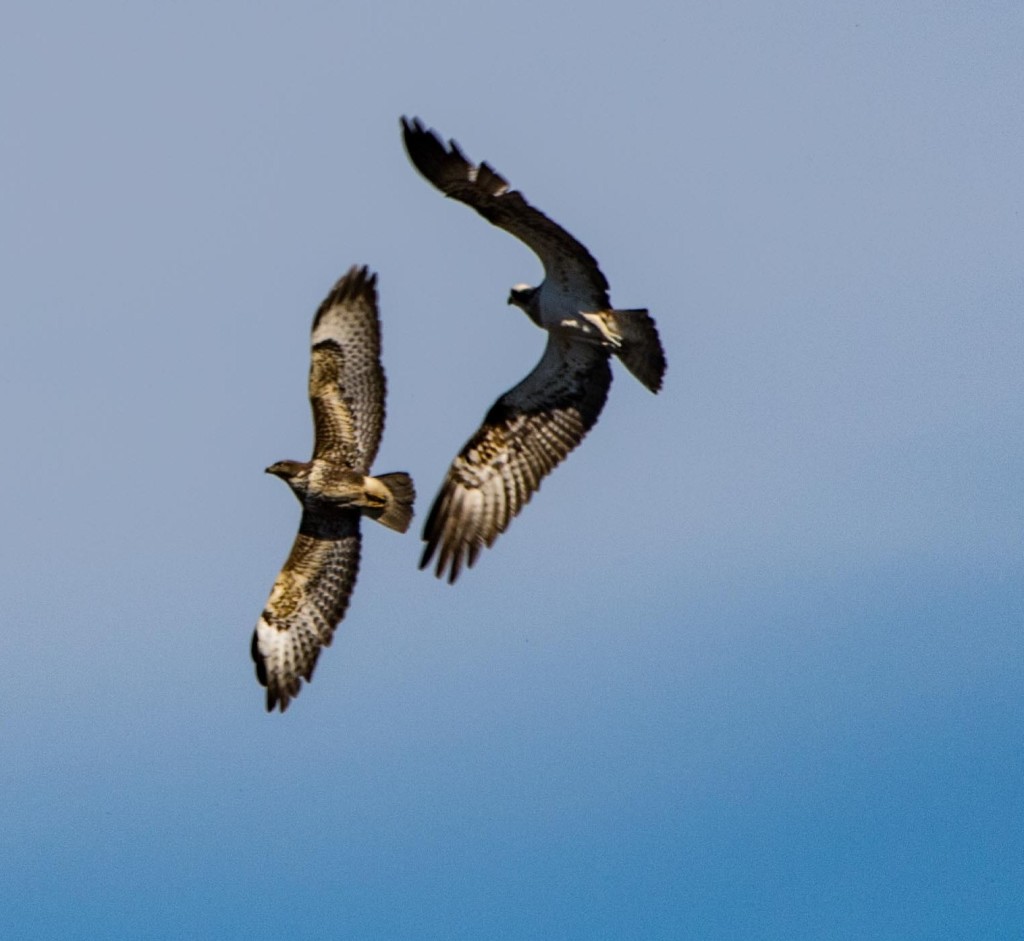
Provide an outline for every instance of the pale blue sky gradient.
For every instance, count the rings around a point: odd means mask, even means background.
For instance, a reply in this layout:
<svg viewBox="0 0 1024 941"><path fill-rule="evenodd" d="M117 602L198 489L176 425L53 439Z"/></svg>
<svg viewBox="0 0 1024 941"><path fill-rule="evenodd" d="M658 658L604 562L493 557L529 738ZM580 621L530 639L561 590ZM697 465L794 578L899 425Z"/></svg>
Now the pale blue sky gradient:
<svg viewBox="0 0 1024 941"><path fill-rule="evenodd" d="M6 312L0 357L3 470L4 705L0 712L0 933L6 938L998 939L1024 933L1024 682L1022 678L1024 407L1024 13L1018 3L522 3L9 4L0 16L0 239ZM419 527L449 461L495 398L537 361L544 337L505 300L509 286L541 276L527 249L430 188L408 164L399 137L399 115L416 115L495 167L594 251L621 307L649 306L669 354L665 391L654 398L620 368L601 421L490 552L453 589L416 570ZM390 413L377 470L410 470L421 493L414 535L368 527L355 600L314 678L286 715L266 715L247 653L250 632L297 527L298 504L263 468L311 449L306 383L309 322L326 289L354 262L379 270Z"/></svg>

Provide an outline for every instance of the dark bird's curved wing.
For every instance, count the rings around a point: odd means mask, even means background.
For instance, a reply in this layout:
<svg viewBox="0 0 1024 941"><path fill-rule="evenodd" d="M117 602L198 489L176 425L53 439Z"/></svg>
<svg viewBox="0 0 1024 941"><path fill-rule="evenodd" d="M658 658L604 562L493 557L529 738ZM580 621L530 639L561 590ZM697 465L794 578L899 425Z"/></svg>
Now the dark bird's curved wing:
<svg viewBox="0 0 1024 941"><path fill-rule="evenodd" d="M567 231L528 203L521 193L510 189L507 181L485 162L474 166L462 153L455 141L445 144L435 131L426 129L420 121L402 117L404 143L410 160L423 176L445 195L469 205L490 222L517 237L536 253L544 266L546 278L566 293L586 302L584 309L603 310L610 308L607 280L589 251Z"/></svg>
<svg viewBox="0 0 1024 941"><path fill-rule="evenodd" d="M531 373L494 403L482 425L454 459L425 523L423 537L426 544L419 567L425 568L437 553L435 573L440 579L447 568L449 584L455 581L464 565L472 567L482 547L490 547L537 490L543 478L577 446L596 421L604 404L612 380L607 351L588 344L568 342L551 334L541 360Z"/></svg>
<svg viewBox="0 0 1024 941"><path fill-rule="evenodd" d="M298 694L303 679L310 681L321 649L331 643L335 629L346 611L357 576L360 556L359 512L350 510L307 511L303 513L299 532L288 558L276 580L269 599L253 634L251 649L258 681L267 688L267 710L272 711L277 705L283 713L292 698Z"/></svg>
<svg viewBox="0 0 1024 941"><path fill-rule="evenodd" d="M322 458L367 474L377 452L384 424L386 383L380 360L380 337L375 274L362 267L353 266L337 283L320 306L313 323L309 395L312 407L315 433L314 458Z"/></svg>

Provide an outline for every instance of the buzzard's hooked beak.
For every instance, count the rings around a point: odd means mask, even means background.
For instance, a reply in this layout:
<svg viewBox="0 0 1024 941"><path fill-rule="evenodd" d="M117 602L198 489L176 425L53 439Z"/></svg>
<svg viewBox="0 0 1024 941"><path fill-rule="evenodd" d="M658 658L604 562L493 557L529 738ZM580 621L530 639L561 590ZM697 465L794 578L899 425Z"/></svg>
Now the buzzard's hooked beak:
<svg viewBox="0 0 1024 941"><path fill-rule="evenodd" d="M276 476L292 485L296 478L301 477L305 471L307 471L310 465L294 461L278 461L266 468L265 472Z"/></svg>

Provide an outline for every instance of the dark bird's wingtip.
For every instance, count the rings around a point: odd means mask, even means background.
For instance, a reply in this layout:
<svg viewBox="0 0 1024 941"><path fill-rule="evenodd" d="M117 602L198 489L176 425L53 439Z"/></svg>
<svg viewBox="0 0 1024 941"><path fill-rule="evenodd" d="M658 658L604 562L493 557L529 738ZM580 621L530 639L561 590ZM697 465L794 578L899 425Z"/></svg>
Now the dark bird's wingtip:
<svg viewBox="0 0 1024 941"><path fill-rule="evenodd" d="M409 118L403 115L400 120L404 142L407 150L411 148L415 148L418 142L425 137L432 137L437 138L436 134L428 130L420 118L417 117Z"/></svg>
<svg viewBox="0 0 1024 941"><path fill-rule="evenodd" d="M430 182L448 195L453 184L464 179L469 172L471 165L454 139L445 141L437 131L429 128L418 118L409 119L402 116L403 142L409 159L419 172Z"/></svg>
<svg viewBox="0 0 1024 941"><path fill-rule="evenodd" d="M457 556L453 558L442 546L433 571L433 576L439 580L445 580L449 585L454 584L461 570L460 560ZM425 537L427 543L421 556L418 566L419 570L428 569L439 547L437 543Z"/></svg>

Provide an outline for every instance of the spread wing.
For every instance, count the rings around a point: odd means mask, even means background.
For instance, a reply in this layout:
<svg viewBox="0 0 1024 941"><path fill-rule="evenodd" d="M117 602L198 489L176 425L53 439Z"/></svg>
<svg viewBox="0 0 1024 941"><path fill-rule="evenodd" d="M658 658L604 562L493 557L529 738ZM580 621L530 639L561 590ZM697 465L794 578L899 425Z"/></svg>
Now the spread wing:
<svg viewBox="0 0 1024 941"><path fill-rule="evenodd" d="M447 568L449 584L455 581L464 565L472 567L482 547L490 547L540 486L542 479L572 451L595 423L603 407L611 381L608 352L589 344L570 342L551 334L540 362L527 377L495 402L477 431L453 461L427 519L423 535L426 545L419 567L425 568L437 552L436 574L440 579Z"/></svg>
<svg viewBox="0 0 1024 941"><path fill-rule="evenodd" d="M360 554L359 512L351 510L318 511L306 509L303 513L300 529L289 556L273 586L270 597L253 634L251 650L259 682L267 688L267 710L272 711L277 704L283 713L292 698L298 694L302 679L310 680L321 649L331 643L334 630L346 611L357 576Z"/></svg>
<svg viewBox="0 0 1024 941"><path fill-rule="evenodd" d="M354 266L334 287L320 306L313 323L309 390L315 430L314 458L322 458L367 474L379 447L385 414L385 378L380 362L380 335L376 289L376 274L368 272L367 268Z"/></svg>
<svg viewBox="0 0 1024 941"><path fill-rule="evenodd" d="M604 310L609 308L608 283L596 261L582 244L564 229L528 203L521 193L510 189L507 181L485 162L474 166L463 154L454 140L445 145L436 132L426 129L418 119L409 120L402 117L404 142L409 158L422 175L445 195L469 205L490 222L520 239L538 255L544 267L546 280L559 285L560 291L579 299L583 309Z"/></svg>

